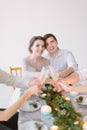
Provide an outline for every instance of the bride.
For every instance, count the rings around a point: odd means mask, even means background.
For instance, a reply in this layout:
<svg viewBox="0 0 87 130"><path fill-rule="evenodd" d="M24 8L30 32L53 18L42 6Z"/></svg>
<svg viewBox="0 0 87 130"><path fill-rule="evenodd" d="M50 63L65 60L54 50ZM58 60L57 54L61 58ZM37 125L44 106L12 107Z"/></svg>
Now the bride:
<svg viewBox="0 0 87 130"><path fill-rule="evenodd" d="M45 45L46 47L44 40L44 38L40 36L35 36L31 38L28 49L30 53L30 55L25 58L24 61L25 70L35 71L40 72L43 66L46 66L50 64L49 60L43 57L42 55L45 49Z"/></svg>
<svg viewBox="0 0 87 130"><path fill-rule="evenodd" d="M35 78L37 78L36 74L35 76L36 73L40 74L41 71L43 67L45 67L49 65L50 65L50 64L49 60L48 60L42 56L43 53L45 49L46 44L45 46L44 38L40 36L36 36L32 37L29 43L29 47L28 47L30 54L26 57L24 58L23 63L23 68L24 72L30 73L28 74L31 76L31 80ZM19 118L19 130L22 130L22 126L21 128L22 123L26 121L41 120L40 109L40 108L42 104L42 102L40 98L39 99L39 95L34 95L30 97L23 106L22 109L24 109L24 111L27 111L28 109L28 112L24 113L24 116L21 115L23 115L23 111L20 111ZM32 113L31 110L31 102L36 103L37 103L37 107L33 109L32 107ZM23 89L21 89L21 94L23 94L25 90ZM38 79L39 77L42 81L43 77L42 75L42 80L41 77L38 75L39 76ZM25 107L28 106L28 108Z"/></svg>

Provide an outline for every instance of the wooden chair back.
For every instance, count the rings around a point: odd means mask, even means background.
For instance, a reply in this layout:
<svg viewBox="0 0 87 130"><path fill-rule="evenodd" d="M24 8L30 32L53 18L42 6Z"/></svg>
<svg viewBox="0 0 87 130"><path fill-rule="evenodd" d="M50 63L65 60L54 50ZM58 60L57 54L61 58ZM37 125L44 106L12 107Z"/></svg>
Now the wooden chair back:
<svg viewBox="0 0 87 130"><path fill-rule="evenodd" d="M10 67L10 74L14 76L22 76L22 67ZM14 87L13 87L14 89L16 88Z"/></svg>

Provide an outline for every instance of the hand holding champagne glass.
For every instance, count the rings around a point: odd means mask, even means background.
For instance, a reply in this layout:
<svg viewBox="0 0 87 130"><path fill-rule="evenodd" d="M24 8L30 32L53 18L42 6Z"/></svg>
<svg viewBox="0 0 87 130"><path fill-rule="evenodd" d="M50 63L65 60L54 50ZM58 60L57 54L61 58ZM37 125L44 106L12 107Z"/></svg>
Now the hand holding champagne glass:
<svg viewBox="0 0 87 130"><path fill-rule="evenodd" d="M49 65L48 67L49 69L50 75L54 81L57 80L58 80L58 75L53 67L54 66Z"/></svg>
<svg viewBox="0 0 87 130"><path fill-rule="evenodd" d="M41 71L41 73L39 79L41 81L41 85L44 84L44 83L48 77L49 75L49 71L47 67L43 67Z"/></svg>

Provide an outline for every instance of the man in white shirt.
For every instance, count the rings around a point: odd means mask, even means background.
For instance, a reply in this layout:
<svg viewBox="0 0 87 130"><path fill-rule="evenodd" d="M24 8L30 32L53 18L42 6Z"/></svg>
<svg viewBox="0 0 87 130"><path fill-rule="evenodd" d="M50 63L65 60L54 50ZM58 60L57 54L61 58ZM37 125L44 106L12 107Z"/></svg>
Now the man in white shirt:
<svg viewBox="0 0 87 130"><path fill-rule="evenodd" d="M46 43L46 48L48 52L45 56L44 54L45 57L49 59L51 64L58 73L59 71L59 77L62 77L63 78L68 76L72 73L77 70L77 64L75 59L73 55L70 51L61 49L58 47L58 42L56 37L52 34L47 34L43 36L45 37L44 38Z"/></svg>

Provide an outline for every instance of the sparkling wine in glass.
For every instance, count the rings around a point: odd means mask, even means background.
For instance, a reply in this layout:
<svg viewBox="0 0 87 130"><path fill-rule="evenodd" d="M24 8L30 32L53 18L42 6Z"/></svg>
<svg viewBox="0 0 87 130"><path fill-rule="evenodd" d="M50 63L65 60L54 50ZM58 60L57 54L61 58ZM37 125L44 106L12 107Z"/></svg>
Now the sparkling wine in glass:
<svg viewBox="0 0 87 130"><path fill-rule="evenodd" d="M40 77L39 78L41 82L42 85L48 77L49 73L49 69L48 71L47 67L43 67L41 71Z"/></svg>
<svg viewBox="0 0 87 130"><path fill-rule="evenodd" d="M53 80L58 80L58 76L54 68L52 67L54 66L49 65L48 68L49 68L50 76L51 76Z"/></svg>

